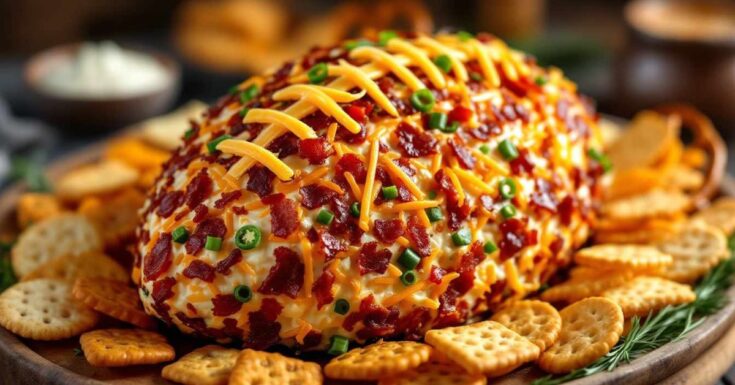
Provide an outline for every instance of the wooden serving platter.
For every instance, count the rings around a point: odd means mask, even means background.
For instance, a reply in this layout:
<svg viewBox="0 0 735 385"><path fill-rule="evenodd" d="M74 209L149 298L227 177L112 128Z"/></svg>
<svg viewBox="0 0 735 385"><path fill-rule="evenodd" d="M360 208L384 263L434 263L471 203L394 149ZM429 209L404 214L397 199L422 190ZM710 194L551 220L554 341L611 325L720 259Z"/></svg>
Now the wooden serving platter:
<svg viewBox="0 0 735 385"><path fill-rule="evenodd" d="M668 344L611 372L607 372L570 382L575 385L598 384L628 384L632 385L657 383L672 384L710 384L716 381L735 361L735 285L727 291L730 301L722 310L711 316L682 340ZM55 342L41 342L22 339L0 327L0 384L34 385L38 384L59 385L99 385L103 384L138 385L173 384L159 377L162 365L116 368L95 368L89 365L83 357L74 354L74 349L79 347L77 338ZM52 180L70 169L97 159L101 153L104 144L96 144L52 164L49 169L49 176ZM0 233L13 231L15 205L23 187L14 185L0 196ZM544 374L537 369L529 366L504 377L492 380L493 384L512 385L528 383ZM189 351L196 342L180 336L179 341L173 340L179 357ZM720 187L722 195L735 196L735 180L726 178ZM327 384L359 384L356 382L331 382Z"/></svg>

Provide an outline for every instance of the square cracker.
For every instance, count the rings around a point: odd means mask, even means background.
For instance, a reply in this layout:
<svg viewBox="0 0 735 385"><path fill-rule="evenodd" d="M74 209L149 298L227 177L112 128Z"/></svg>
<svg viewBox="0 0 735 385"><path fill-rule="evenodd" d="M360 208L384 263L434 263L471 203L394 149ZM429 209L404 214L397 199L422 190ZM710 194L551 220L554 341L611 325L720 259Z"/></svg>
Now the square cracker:
<svg viewBox="0 0 735 385"><path fill-rule="evenodd" d="M162 371L162 377L166 379L187 385L227 385L231 372L235 365L240 351L236 349L230 349L215 345L209 345L197 349L182 357L175 362L164 367Z"/></svg>
<svg viewBox="0 0 735 385"><path fill-rule="evenodd" d="M318 364L287 357L277 353L271 353L249 349L245 349L240 354L230 377L229 385L280 385L284 384L317 385L322 385L322 373L321 368Z"/></svg>
<svg viewBox="0 0 735 385"><path fill-rule="evenodd" d="M136 329L100 329L83 334L80 339L80 345L88 362L93 366L102 367L114 367L149 364L154 364L174 360L175 352L172 346L168 344L164 336L154 332Z"/></svg>

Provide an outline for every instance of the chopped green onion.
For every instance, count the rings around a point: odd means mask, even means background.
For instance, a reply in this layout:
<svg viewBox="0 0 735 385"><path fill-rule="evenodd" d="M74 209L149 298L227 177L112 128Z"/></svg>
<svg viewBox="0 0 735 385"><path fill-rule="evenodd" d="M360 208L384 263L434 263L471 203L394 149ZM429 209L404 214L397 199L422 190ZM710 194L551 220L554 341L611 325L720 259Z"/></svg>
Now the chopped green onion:
<svg viewBox="0 0 735 385"><path fill-rule="evenodd" d="M80 348L74 348L73 351L74 356L79 357L83 356L84 354L82 349Z"/></svg>
<svg viewBox="0 0 735 385"><path fill-rule="evenodd" d="M341 315L344 315L348 313L350 309L350 304L347 300L343 299L338 299L335 303L334 308L334 312Z"/></svg>
<svg viewBox="0 0 735 385"><path fill-rule="evenodd" d="M386 186L381 189L384 199L388 200L392 200L397 198L398 196L398 190L396 186Z"/></svg>
<svg viewBox="0 0 735 385"><path fill-rule="evenodd" d="M470 244L472 240L472 236L469 230L464 228L452 233L451 238L455 246L465 246Z"/></svg>
<svg viewBox="0 0 735 385"><path fill-rule="evenodd" d="M240 91L239 88L239 84L238 84L229 88L228 93L232 95L236 94Z"/></svg>
<svg viewBox="0 0 735 385"><path fill-rule="evenodd" d="M184 134L184 140L188 140L194 135L195 131L195 129L193 128L189 128Z"/></svg>
<svg viewBox="0 0 735 385"><path fill-rule="evenodd" d="M222 142L228 139L232 139L232 136L225 134L224 134L212 140L208 143L207 142L207 147L210 154L215 153L217 150L217 146Z"/></svg>
<svg viewBox="0 0 735 385"><path fill-rule="evenodd" d="M447 119L447 114L439 112L434 112L429 115L429 127L432 129L438 129L442 130L446 127Z"/></svg>
<svg viewBox="0 0 735 385"><path fill-rule="evenodd" d="M183 243L187 241L189 237L189 233L185 227L181 226L173 230L172 235L173 241L179 243Z"/></svg>
<svg viewBox="0 0 735 385"><path fill-rule="evenodd" d="M474 36L472 33L465 31L461 30L463 31L458 31L457 34L456 34L460 41L466 42L467 41L475 37Z"/></svg>
<svg viewBox="0 0 735 385"><path fill-rule="evenodd" d="M206 237L205 245L205 249L213 251L218 251L221 249L222 243L222 238L210 236Z"/></svg>
<svg viewBox="0 0 735 385"><path fill-rule="evenodd" d="M252 290L249 286L245 285L240 285L236 286L233 293L236 299L237 300L242 303L246 303L250 301L252 298Z"/></svg>
<svg viewBox="0 0 735 385"><path fill-rule="evenodd" d="M407 247L398 258L398 263L407 270L412 270L420 263L421 259L419 255L413 250Z"/></svg>
<svg viewBox="0 0 735 385"><path fill-rule="evenodd" d="M253 84L241 92L240 96L240 100L243 104L248 102L255 98L258 95L259 91L258 86Z"/></svg>
<svg viewBox="0 0 735 385"><path fill-rule="evenodd" d="M435 199L437 196L437 192L434 190L430 190L432 191L429 191L428 195L429 199Z"/></svg>
<svg viewBox="0 0 735 385"><path fill-rule="evenodd" d="M449 73L452 67L452 63L450 58L447 54L442 54L434 59L434 63L445 73Z"/></svg>
<svg viewBox="0 0 735 385"><path fill-rule="evenodd" d="M406 286L410 286L416 282L418 278L416 272L413 270L406 270L400 277L401 282Z"/></svg>
<svg viewBox="0 0 735 385"><path fill-rule="evenodd" d="M518 151L514 144L507 139L505 139L498 144L498 150L505 159L510 161L511 160L516 159L519 155Z"/></svg>
<svg viewBox="0 0 735 385"><path fill-rule="evenodd" d="M514 180L509 178L504 178L499 181L498 186L499 191L501 196L505 199L511 199L515 196L516 192L516 185Z"/></svg>
<svg viewBox="0 0 735 385"><path fill-rule="evenodd" d="M491 150L489 146L484 144L479 147L480 152L481 152L486 155L490 153Z"/></svg>
<svg viewBox="0 0 735 385"><path fill-rule="evenodd" d="M427 208L425 211L428 217L430 222L432 223L440 221L444 218L441 209L438 207L434 207L430 208Z"/></svg>
<svg viewBox="0 0 735 385"><path fill-rule="evenodd" d="M546 78L545 78L541 76L537 76L534 80L535 84L539 86L544 86L547 82Z"/></svg>
<svg viewBox="0 0 735 385"><path fill-rule="evenodd" d="M506 220L515 216L517 211L514 205L510 204L503 206L500 211L501 214Z"/></svg>
<svg viewBox="0 0 735 385"><path fill-rule="evenodd" d="M244 225L236 232L234 241L237 247L243 250L249 250L254 248L258 246L261 240L261 231L258 226L252 225Z"/></svg>
<svg viewBox="0 0 735 385"><path fill-rule="evenodd" d="M415 109L421 112L427 112L431 111L434 106L435 100L433 93L428 89L424 88L416 91L411 95L410 100L412 104Z"/></svg>
<svg viewBox="0 0 735 385"><path fill-rule="evenodd" d="M484 79L483 75L477 72L470 72L469 75L471 79L478 82L483 80Z"/></svg>
<svg viewBox="0 0 735 385"><path fill-rule="evenodd" d="M378 37L378 45L383 46L387 45L388 41L399 36L397 34L395 31L390 30L387 30L379 32Z"/></svg>
<svg viewBox="0 0 735 385"><path fill-rule="evenodd" d="M330 346L327 352L328 354L336 356L343 354L347 352L349 347L349 339L343 336L335 335L331 337Z"/></svg>
<svg viewBox="0 0 735 385"><path fill-rule="evenodd" d="M359 39L361 40L355 40L346 42L345 45L345 50L346 48L349 52L350 51L356 48L366 46L372 46L373 44L371 41L363 39Z"/></svg>
<svg viewBox="0 0 735 385"><path fill-rule="evenodd" d="M245 118L247 115L250 109L248 108L243 108L239 113L240 117Z"/></svg>
<svg viewBox="0 0 735 385"><path fill-rule="evenodd" d="M453 121L450 123L442 129L439 130L443 132L446 133L454 133L458 130L459 124L459 122L455 121Z"/></svg>
<svg viewBox="0 0 735 385"><path fill-rule="evenodd" d="M485 253L490 254L496 251L497 249L497 247L495 243L491 241L486 241L483 247Z"/></svg>
<svg viewBox="0 0 735 385"><path fill-rule="evenodd" d="M595 149L591 148L588 152L589 157L596 161L603 168L604 172L609 172L612 168L612 163L606 155Z"/></svg>
<svg viewBox="0 0 735 385"><path fill-rule="evenodd" d="M334 214L330 211L326 209L323 209L317 214L316 221L324 225L328 225L331 223L334 218Z"/></svg>
<svg viewBox="0 0 735 385"><path fill-rule="evenodd" d="M356 218L360 216L360 204L357 202L355 202L351 204L350 208L350 212L352 216Z"/></svg>
<svg viewBox="0 0 735 385"><path fill-rule="evenodd" d="M313 84L318 84L323 82L328 76L328 67L326 63L317 63L308 71L307 75L310 83Z"/></svg>

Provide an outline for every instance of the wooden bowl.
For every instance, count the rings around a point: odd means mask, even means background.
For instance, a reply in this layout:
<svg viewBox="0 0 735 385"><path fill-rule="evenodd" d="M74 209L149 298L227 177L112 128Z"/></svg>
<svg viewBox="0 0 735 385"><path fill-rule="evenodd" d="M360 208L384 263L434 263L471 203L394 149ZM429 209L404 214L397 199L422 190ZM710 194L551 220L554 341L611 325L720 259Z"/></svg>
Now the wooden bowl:
<svg viewBox="0 0 735 385"><path fill-rule="evenodd" d="M33 102L44 119L70 132L98 132L122 127L163 113L171 107L179 93L181 72L178 63L168 56L153 52L146 52L162 64L168 74L168 80L162 88L150 92L121 97L100 99L68 97L51 94L39 86L39 82L52 68L76 53L82 45L77 43L52 48L35 55L27 62L24 72L24 80L33 98Z"/></svg>

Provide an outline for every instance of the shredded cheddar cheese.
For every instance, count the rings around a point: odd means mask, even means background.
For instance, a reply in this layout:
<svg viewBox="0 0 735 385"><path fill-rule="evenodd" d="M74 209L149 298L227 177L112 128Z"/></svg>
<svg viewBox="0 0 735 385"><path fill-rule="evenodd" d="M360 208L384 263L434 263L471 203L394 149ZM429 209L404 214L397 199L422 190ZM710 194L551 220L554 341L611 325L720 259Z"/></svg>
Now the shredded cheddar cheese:
<svg viewBox="0 0 735 385"><path fill-rule="evenodd" d="M246 157L256 160L261 163L269 169L281 180L286 181L292 179L294 172L292 169L272 153L260 146L248 141L228 139L223 141L217 145L217 149L225 153Z"/></svg>

